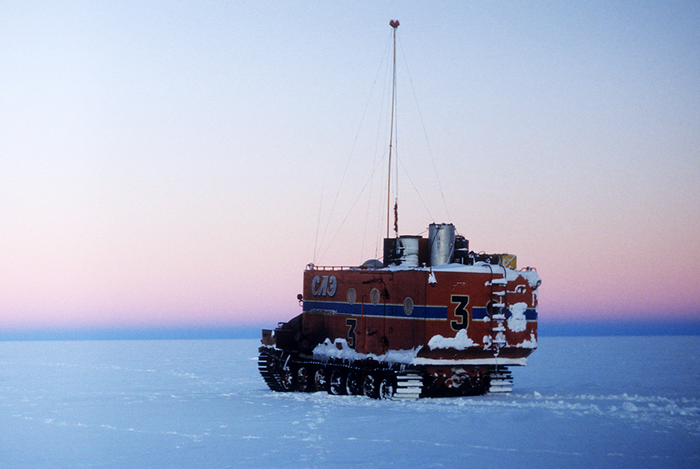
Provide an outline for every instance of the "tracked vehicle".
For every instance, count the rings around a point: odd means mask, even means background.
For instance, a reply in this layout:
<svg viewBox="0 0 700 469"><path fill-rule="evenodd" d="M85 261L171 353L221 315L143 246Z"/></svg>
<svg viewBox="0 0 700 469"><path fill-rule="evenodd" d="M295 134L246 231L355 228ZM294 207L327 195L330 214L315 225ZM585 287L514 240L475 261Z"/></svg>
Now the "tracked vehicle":
<svg viewBox="0 0 700 469"><path fill-rule="evenodd" d="M526 365L528 357L537 346L537 294L541 281L535 269L516 270L516 256L506 254L478 254L468 250L468 240L456 235L452 224L430 224L428 238L409 236L384 239L384 262L370 261L359 267L324 267L309 265L305 271L301 314L273 330L264 330L259 357L259 369L268 386L274 391L326 391L332 394L363 394L370 397L414 399L421 396L440 396L482 394L486 392L508 392L512 390L512 376L507 367Z"/></svg>
<svg viewBox="0 0 700 469"><path fill-rule="evenodd" d="M365 395L374 398L413 399L420 397L473 395L512 391L513 381L509 367L526 365L528 357L537 346L537 296L541 281L536 271L528 267L517 271L517 257L509 254L487 254L470 251L468 239L457 234L453 224L429 224L427 236L399 236L395 221L395 237L390 237L387 220L387 235L384 241L382 260L371 260L353 267L307 265L303 277L303 292L298 298L302 306L301 314L271 330L263 330L258 362L259 372L273 391L327 392L333 394ZM395 37L398 22L391 21ZM391 163L391 143L389 149L389 167Z"/></svg>

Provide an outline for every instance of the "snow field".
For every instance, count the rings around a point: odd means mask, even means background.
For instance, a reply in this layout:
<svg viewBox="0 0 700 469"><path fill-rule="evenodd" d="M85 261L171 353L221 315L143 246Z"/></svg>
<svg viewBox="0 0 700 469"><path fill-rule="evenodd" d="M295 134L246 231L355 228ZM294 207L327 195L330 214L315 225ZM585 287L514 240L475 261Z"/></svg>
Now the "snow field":
<svg viewBox="0 0 700 469"><path fill-rule="evenodd" d="M257 370L257 340L14 342L0 342L0 466L11 468L103 468L350 467L486 467L493 468L588 467L700 467L700 370L696 353L700 348L700 337L543 337L527 368L514 368L515 390L509 395L420 400L412 402L378 401L356 396L330 396L326 394L273 393L267 389Z"/></svg>

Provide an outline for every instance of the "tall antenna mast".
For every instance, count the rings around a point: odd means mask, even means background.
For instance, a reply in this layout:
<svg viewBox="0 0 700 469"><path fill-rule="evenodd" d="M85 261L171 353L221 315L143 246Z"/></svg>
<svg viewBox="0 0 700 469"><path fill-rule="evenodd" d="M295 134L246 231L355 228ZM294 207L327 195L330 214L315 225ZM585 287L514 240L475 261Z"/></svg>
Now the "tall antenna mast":
<svg viewBox="0 0 700 469"><path fill-rule="evenodd" d="M391 20L390 25L393 29L393 58L392 81L391 114L390 138L389 147L388 183L387 186L387 233L386 237L389 238L390 230L391 196L390 186L391 178L391 162L393 138L394 124L395 97L396 77L396 30L399 25L399 20ZM398 237L398 221L397 208L395 205L395 221L394 223L396 236Z"/></svg>

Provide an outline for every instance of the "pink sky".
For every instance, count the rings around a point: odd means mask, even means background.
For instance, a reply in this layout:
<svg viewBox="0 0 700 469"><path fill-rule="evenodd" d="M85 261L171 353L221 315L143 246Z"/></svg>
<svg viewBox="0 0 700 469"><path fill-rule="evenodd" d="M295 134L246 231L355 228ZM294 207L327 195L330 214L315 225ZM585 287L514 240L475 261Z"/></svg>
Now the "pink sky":
<svg viewBox="0 0 700 469"><path fill-rule="evenodd" d="M599 2L548 10L536 4L423 6L409 1L399 8L368 2L363 9L351 4L287 7L271 2L213 7L169 2L116 8L88 3L70 10L11 5L0 20L0 123L0 328L273 325L297 314L302 272L307 263L356 265L373 256L380 237L381 183L366 184L385 151L385 136L374 128L388 101L379 64L385 64L391 18L399 18L399 167L409 175L400 185L400 232L419 235L432 222L452 222L476 251L516 253L520 266L535 266L543 280L540 296L540 321L682 319L700 320L700 133L700 8L691 2L663 6L615 5Z"/></svg>

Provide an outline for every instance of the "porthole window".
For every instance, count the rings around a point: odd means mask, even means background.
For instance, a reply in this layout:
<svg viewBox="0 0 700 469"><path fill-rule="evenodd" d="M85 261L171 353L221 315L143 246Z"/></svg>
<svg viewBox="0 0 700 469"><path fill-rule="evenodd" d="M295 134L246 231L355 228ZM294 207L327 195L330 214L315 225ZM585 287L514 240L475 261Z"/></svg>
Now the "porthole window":
<svg viewBox="0 0 700 469"><path fill-rule="evenodd" d="M349 288L347 292L347 302L350 304L354 304L356 300L356 292L354 288Z"/></svg>
<svg viewBox="0 0 700 469"><path fill-rule="evenodd" d="M411 315L413 311L414 307L414 305L413 300L409 297L407 297L404 301L404 313L407 315Z"/></svg>
<svg viewBox="0 0 700 469"><path fill-rule="evenodd" d="M380 294L379 289L375 288L371 290L370 295L370 300L373 305L375 305L379 304L380 298Z"/></svg>

